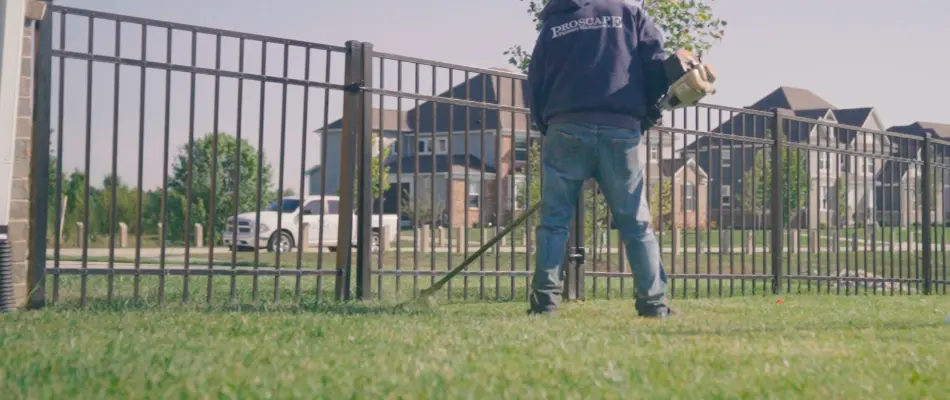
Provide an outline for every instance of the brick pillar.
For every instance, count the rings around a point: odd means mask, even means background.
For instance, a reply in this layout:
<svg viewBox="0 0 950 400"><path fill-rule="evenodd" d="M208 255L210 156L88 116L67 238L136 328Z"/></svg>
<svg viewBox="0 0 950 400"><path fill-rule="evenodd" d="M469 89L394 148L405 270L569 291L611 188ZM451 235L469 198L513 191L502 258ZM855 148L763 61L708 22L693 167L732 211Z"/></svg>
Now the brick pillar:
<svg viewBox="0 0 950 400"><path fill-rule="evenodd" d="M34 34L33 23L27 23L24 27L24 36L17 117L13 174L10 208L9 236L12 244L12 263L14 279L14 295L16 308L26 304L28 290L27 283L29 264L31 196L30 176L31 172L31 152L33 136L33 87L32 76L33 72Z"/></svg>

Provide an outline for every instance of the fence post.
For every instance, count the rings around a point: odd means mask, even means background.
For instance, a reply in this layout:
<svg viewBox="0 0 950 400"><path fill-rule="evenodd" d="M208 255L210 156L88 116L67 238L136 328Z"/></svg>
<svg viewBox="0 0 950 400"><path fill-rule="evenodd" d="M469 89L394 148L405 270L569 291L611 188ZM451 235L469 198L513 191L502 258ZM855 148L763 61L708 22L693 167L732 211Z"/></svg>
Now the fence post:
<svg viewBox="0 0 950 400"><path fill-rule="evenodd" d="M372 88L373 48L372 43L361 43L359 50L360 54L359 73L359 88L357 104L358 120L355 138L358 151L357 168L358 199L357 208L357 247L356 294L357 301L372 298L372 275L371 266L373 197L372 190L373 112L372 95L366 92L365 88Z"/></svg>
<svg viewBox="0 0 950 400"><path fill-rule="evenodd" d="M921 193L923 197L922 201L923 213L922 230L923 250L924 294L929 295L932 289L932 265L931 261L932 243L931 230L933 229L931 211L932 206L931 201L931 191L935 190L931 185L931 172L932 167L931 152L931 139L933 132L928 131L924 132L923 149L923 160L924 166L921 180L922 188Z"/></svg>
<svg viewBox="0 0 950 400"><path fill-rule="evenodd" d="M344 88L346 92L344 96L341 138L339 180L340 184L339 193L340 200L337 249L336 256L336 268L335 297L337 301L350 300L350 284L352 268L351 250L354 223L353 219L354 209L354 182L356 147L355 132L358 128L359 94L363 82L360 75L362 71L360 41L348 41L345 45L345 57Z"/></svg>
<svg viewBox="0 0 950 400"><path fill-rule="evenodd" d="M46 205L49 192L47 178L49 171L49 157L51 126L52 47L53 24L51 12L46 11L37 23L36 32L36 44L34 68L35 85L33 89L33 121L32 176L32 203ZM29 309L37 309L45 307L45 287L48 214L47 207L32 207L31 226L31 239L29 255L31 265L28 271Z"/></svg>
<svg viewBox="0 0 950 400"><path fill-rule="evenodd" d="M562 269L564 272L564 284L563 299L567 301L574 300L584 300L584 262L585 252L584 247L585 243L584 239L585 213L584 190L587 186L585 182L578 198L575 212L575 216L571 221L569 227L569 238Z"/></svg>
<svg viewBox="0 0 950 400"><path fill-rule="evenodd" d="M771 147L771 191L771 208L770 212L771 220L771 247L772 289L773 294L777 295L781 294L781 271L783 256L783 228L782 191L783 187L782 180L781 156L784 136L783 127L783 109L775 109L773 117L772 138L774 143Z"/></svg>

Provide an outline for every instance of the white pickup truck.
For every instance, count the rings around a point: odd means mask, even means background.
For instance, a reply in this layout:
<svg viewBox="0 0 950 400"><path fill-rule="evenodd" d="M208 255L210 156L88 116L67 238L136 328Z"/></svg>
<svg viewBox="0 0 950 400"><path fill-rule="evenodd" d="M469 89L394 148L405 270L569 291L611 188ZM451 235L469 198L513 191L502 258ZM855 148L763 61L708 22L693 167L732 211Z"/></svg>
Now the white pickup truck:
<svg viewBox="0 0 950 400"><path fill-rule="evenodd" d="M305 196L302 208L300 199L287 197L273 203L265 209L260 211L259 239L255 238L255 227L257 212L250 212L238 214L236 224L233 217L229 218L223 236L224 244L229 247L246 248L265 248L269 251L289 252L299 245L299 223L309 223L309 247L326 248L331 251L335 251L338 244L338 237L340 200L338 196ZM396 214L383 214L380 222L380 214L373 214L372 219L372 251L377 253L383 240L391 244L398 235L399 219ZM356 246L358 217L353 215L352 242ZM388 237L382 239L381 226L387 226ZM282 209L281 216L280 231L278 231L278 208ZM237 231L236 243L232 243L235 227ZM321 210L324 217L321 222Z"/></svg>

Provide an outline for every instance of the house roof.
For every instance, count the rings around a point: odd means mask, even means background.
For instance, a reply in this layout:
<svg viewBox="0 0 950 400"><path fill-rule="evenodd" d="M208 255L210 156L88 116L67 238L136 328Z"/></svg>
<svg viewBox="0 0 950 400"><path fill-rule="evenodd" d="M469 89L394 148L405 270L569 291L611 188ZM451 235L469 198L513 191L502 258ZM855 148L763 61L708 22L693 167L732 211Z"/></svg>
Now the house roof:
<svg viewBox="0 0 950 400"><path fill-rule="evenodd" d="M937 137L944 139L950 139L950 125L938 123L930 122L917 121L908 125L900 126L895 126L888 128L888 131L902 133L917 136L923 136L924 132L929 130L933 130Z"/></svg>
<svg viewBox="0 0 950 400"><path fill-rule="evenodd" d="M861 107L863 108L839 109L832 110L839 124L841 124L862 127L875 110L871 107Z"/></svg>
<svg viewBox="0 0 950 400"><path fill-rule="evenodd" d="M874 112L873 107L865 107L845 109L839 109L816 94L806 89L783 86L776 89L746 108L759 111L771 111L775 109L789 109L795 116L817 120L824 120L844 125L862 126ZM730 119L723 122L713 132L750 137L763 137L770 124L766 117L747 113L738 113ZM807 141L814 125L805 123L788 123L783 128L787 134L787 140L794 142ZM846 143L850 142L857 134L856 130L836 129L837 140ZM698 146L704 145L708 140L699 139L693 143Z"/></svg>
<svg viewBox="0 0 950 400"><path fill-rule="evenodd" d="M418 118L418 132L455 132L487 130L515 131L526 132L531 125L526 114L475 107L468 107L428 101L407 112L410 126L414 128ZM525 93L525 80L482 74L474 74L468 79L441 93L437 97L448 97L456 99L521 108L526 108ZM502 72L513 72L505 69L492 68ZM452 126L448 125L451 114ZM468 122L466 127L466 109Z"/></svg>
<svg viewBox="0 0 950 400"><path fill-rule="evenodd" d="M682 168L687 165L691 165L696 168L701 176L707 176L706 172L693 160L685 159L679 157L672 159L666 159L660 160L660 172L662 177L672 177Z"/></svg>
<svg viewBox="0 0 950 400"><path fill-rule="evenodd" d="M836 107L823 99L809 90L798 88L783 86L778 88L761 99L748 108L765 111L767 111L777 108L781 108L793 110L826 109L835 109Z"/></svg>
<svg viewBox="0 0 950 400"><path fill-rule="evenodd" d="M893 126L887 129L887 131L922 137L926 131L933 130L937 137L944 139L950 139L950 125L930 122L924 122L918 121L908 125L898 126ZM900 148L900 157L915 157L918 150L918 141L912 140L902 140Z"/></svg>
<svg viewBox="0 0 950 400"><path fill-rule="evenodd" d="M481 159L473 155L434 155L419 155L419 168L416 170L416 156L402 156L402 169L399 171L399 159L397 158L390 161L386 165L391 173L447 173L450 169L454 172L459 172L464 173L466 167L472 170L483 171L487 173L495 173L496 171L494 167L484 164Z"/></svg>
<svg viewBox="0 0 950 400"><path fill-rule="evenodd" d="M924 129L929 129L934 131L938 137L946 139L950 139L950 125L938 123L919 121L915 123Z"/></svg>
<svg viewBox="0 0 950 400"><path fill-rule="evenodd" d="M411 131L407 118L408 111L403 111L388 109L381 109L373 107L372 111L373 125L373 131L383 130L388 131L395 131L400 128L404 132ZM337 130L342 129L343 125L342 117L327 126L327 130ZM319 128L314 132L322 132L324 128Z"/></svg>
<svg viewBox="0 0 950 400"><path fill-rule="evenodd" d="M863 108L841 109L832 110L839 124L859 127L863 127L867 120L872 117L874 110L872 107L861 107ZM845 143L850 143L858 134L858 130L850 129L835 129L839 141Z"/></svg>

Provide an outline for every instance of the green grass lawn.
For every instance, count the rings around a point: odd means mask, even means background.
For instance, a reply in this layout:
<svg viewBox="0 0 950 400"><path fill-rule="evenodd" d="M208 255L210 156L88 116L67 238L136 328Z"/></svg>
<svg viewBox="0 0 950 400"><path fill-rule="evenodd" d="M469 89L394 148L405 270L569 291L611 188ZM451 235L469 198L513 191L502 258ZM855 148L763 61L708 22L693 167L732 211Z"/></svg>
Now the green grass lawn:
<svg viewBox="0 0 950 400"><path fill-rule="evenodd" d="M42 311L0 315L0 386L5 398L452 398L854 398L944 398L950 386L950 327L943 322L950 310L949 297L846 297L790 296L780 305L770 295L722 300L684 300L673 303L686 314L669 321L638 320L630 301L596 301L566 304L557 319L524 316L525 303L456 303L429 309L396 310L389 304L376 303L343 305L309 302L294 305L234 308L171 304L163 308L116 307L102 304L80 312L67 305Z"/></svg>

